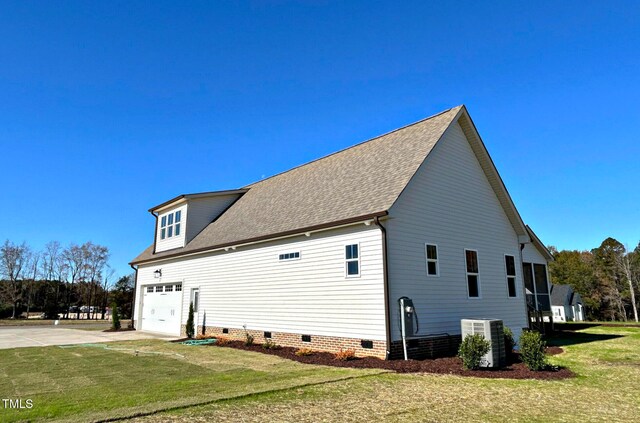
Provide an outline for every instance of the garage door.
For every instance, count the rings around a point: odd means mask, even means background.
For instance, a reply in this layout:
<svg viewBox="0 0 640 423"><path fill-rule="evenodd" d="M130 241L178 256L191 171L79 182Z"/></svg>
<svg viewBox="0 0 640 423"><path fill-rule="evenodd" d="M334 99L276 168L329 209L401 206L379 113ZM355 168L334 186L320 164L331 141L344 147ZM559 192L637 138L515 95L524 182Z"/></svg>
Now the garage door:
<svg viewBox="0 0 640 423"><path fill-rule="evenodd" d="M155 284L145 286L142 308L142 330L179 336L181 327L182 286L182 284Z"/></svg>

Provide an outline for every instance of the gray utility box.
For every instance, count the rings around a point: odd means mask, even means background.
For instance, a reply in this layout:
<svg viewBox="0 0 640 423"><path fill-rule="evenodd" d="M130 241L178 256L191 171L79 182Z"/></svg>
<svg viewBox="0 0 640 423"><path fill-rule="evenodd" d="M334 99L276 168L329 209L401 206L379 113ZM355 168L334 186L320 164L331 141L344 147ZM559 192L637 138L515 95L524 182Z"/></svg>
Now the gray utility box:
<svg viewBox="0 0 640 423"><path fill-rule="evenodd" d="M462 340L468 335L479 334L489 341L491 345L489 352L481 360L481 367L501 367L506 365L506 357L504 335L504 326L502 320L494 319L462 319L461 324Z"/></svg>

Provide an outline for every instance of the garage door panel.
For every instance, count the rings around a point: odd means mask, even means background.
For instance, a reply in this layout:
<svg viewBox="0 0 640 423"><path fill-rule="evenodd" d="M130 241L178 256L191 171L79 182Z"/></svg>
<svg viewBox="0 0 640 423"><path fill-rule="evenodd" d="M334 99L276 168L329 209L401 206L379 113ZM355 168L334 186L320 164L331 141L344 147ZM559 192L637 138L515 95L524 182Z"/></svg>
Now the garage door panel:
<svg viewBox="0 0 640 423"><path fill-rule="evenodd" d="M175 285L151 285L154 289L150 290L148 286L143 288L144 294L142 308L142 330L152 332L164 333L179 336L181 327L181 321L182 291L175 291ZM171 286L171 291L165 292L166 286ZM158 291L158 286L160 286L162 291Z"/></svg>

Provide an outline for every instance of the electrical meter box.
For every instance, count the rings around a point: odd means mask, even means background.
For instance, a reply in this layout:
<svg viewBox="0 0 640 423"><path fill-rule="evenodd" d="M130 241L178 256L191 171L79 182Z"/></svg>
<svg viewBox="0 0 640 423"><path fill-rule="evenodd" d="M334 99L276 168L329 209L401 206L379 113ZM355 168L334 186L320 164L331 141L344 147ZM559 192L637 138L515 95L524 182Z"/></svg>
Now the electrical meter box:
<svg viewBox="0 0 640 423"><path fill-rule="evenodd" d="M404 337L412 337L415 333L414 324L413 324L415 317L415 311L413 303L411 299L407 297L402 297L398 299L400 308L401 316L401 324L404 325Z"/></svg>

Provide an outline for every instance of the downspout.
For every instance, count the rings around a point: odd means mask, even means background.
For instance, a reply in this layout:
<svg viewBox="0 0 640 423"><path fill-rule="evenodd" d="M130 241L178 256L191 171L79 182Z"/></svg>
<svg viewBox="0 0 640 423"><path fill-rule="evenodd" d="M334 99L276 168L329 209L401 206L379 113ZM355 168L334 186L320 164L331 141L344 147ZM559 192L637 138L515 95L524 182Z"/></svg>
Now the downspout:
<svg viewBox="0 0 640 423"><path fill-rule="evenodd" d="M520 265L522 277L522 281L524 305L525 313L527 320L527 327L531 330L531 318L529 312L529 307L527 301L527 295L526 290L524 270L523 251L525 247L526 243L520 243L519 253L520 259Z"/></svg>
<svg viewBox="0 0 640 423"><path fill-rule="evenodd" d="M137 286L138 270L138 268L131 264L130 263L130 267L135 271L134 282L134 284L132 296L131 309L131 327L135 329L134 323L135 309L135 302Z"/></svg>
<svg viewBox="0 0 640 423"><path fill-rule="evenodd" d="M374 223L380 228L382 235L382 250L383 272L384 301L385 305L385 320L386 350L385 359L388 360L391 352L391 331L390 310L389 295L388 276L387 253L387 233L385 227L379 222L379 217L374 217Z"/></svg>

